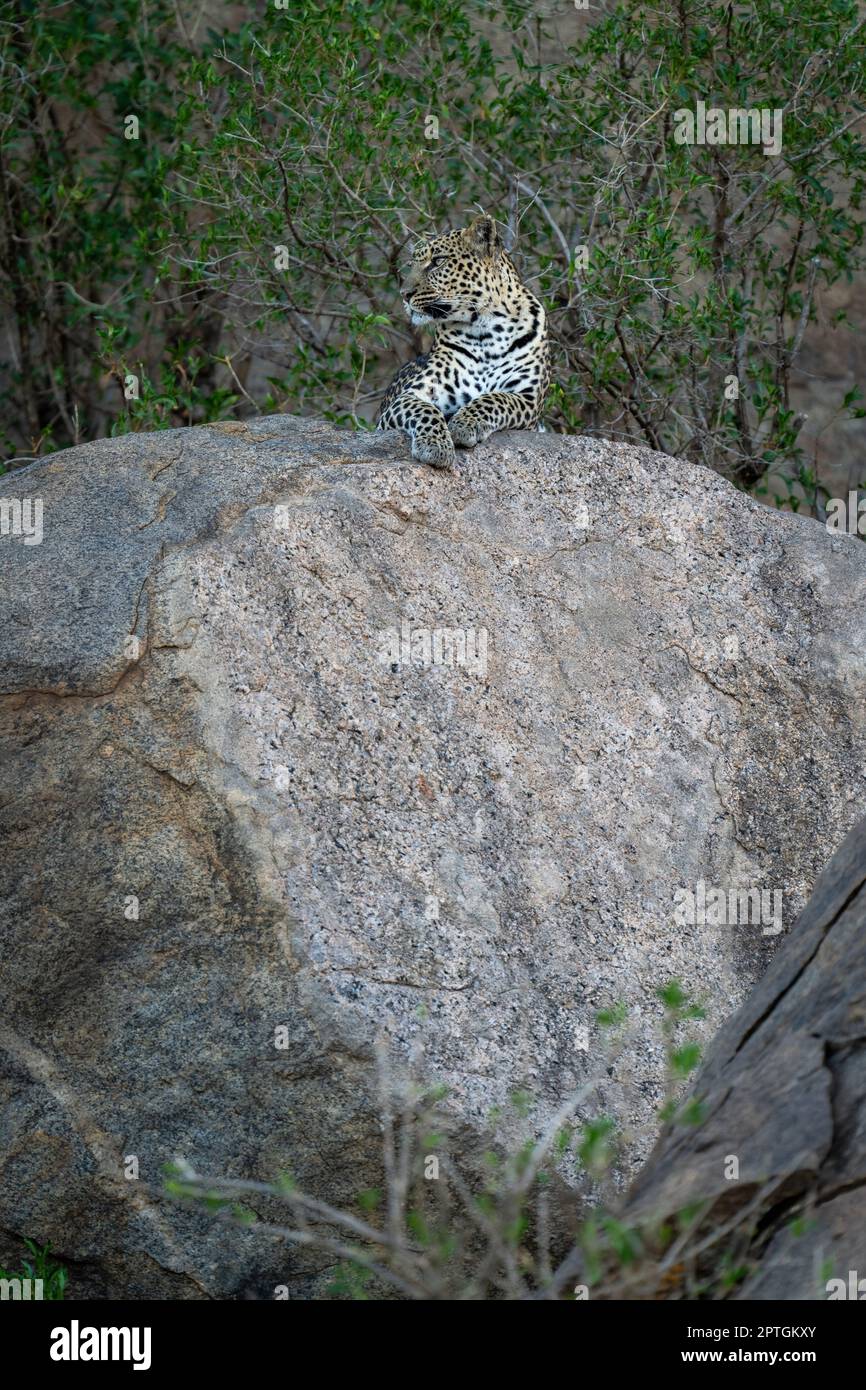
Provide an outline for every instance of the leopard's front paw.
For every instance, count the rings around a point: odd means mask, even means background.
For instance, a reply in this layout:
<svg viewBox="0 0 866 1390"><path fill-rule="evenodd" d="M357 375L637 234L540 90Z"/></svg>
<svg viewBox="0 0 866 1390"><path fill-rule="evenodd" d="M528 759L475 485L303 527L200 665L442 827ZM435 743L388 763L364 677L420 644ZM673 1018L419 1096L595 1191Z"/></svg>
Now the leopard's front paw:
<svg viewBox="0 0 866 1390"><path fill-rule="evenodd" d="M417 460L437 468L449 468L455 463L455 450L451 437L445 430L441 433L414 438L412 442L412 455Z"/></svg>
<svg viewBox="0 0 866 1390"><path fill-rule="evenodd" d="M448 427L451 437L456 445L463 447L472 447L488 438L493 431L491 427L477 416L470 405L462 408L449 420Z"/></svg>

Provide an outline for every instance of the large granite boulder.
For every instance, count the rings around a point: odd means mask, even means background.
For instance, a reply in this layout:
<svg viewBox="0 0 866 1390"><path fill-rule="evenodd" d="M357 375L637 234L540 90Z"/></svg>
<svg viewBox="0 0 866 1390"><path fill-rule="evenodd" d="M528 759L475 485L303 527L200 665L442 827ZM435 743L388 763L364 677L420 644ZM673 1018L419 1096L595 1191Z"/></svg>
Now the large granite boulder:
<svg viewBox="0 0 866 1390"><path fill-rule="evenodd" d="M723 1269L722 1255L736 1249L741 1277L729 1292L735 1299L785 1301L866 1299L866 829L863 820L850 833L818 881L806 910L739 1012L719 1031L692 1092L704 1116L700 1123L668 1126L629 1194L620 1218L643 1231L665 1228L687 1236L684 1248L703 1251L690 1273L711 1279ZM680 1251L658 1251L634 1270L628 1296L656 1296L684 1284L691 1263Z"/></svg>
<svg viewBox="0 0 866 1390"><path fill-rule="evenodd" d="M619 999L629 1006L632 1031L597 1104L625 1115L633 1165L652 1147L664 1069L655 987L675 975L708 1005L707 1033L735 1011L802 908L820 869L862 811L866 763L866 552L859 541L753 503L712 473L654 453L583 438L502 434L462 458L458 477L413 464L399 435L360 436L315 422L272 418L83 444L0 480L0 500L42 500L42 536L0 535L0 703L3 971L0 1002L0 1264L23 1235L52 1243L80 1293L180 1297L267 1295L278 1281L300 1297L318 1285L312 1263L160 1199L161 1167L179 1154L201 1171L266 1178L289 1166L306 1188L341 1203L376 1179L377 1123L370 1092L370 1046L383 1033L398 1057L420 1044L425 1073L450 1085L450 1104L468 1133L512 1090L529 1091L543 1120L600 1058L595 1011ZM749 921L736 890L754 889Z"/></svg>

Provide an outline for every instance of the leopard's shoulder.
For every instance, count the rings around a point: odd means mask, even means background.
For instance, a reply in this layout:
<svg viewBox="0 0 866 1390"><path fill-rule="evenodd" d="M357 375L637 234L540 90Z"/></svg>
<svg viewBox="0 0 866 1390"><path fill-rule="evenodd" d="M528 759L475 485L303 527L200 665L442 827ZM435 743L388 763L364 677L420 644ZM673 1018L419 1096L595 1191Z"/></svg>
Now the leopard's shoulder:
<svg viewBox="0 0 866 1390"><path fill-rule="evenodd" d="M389 405L421 375L424 369L429 364L430 352L418 355L400 368L390 384L381 401L377 415L377 424Z"/></svg>

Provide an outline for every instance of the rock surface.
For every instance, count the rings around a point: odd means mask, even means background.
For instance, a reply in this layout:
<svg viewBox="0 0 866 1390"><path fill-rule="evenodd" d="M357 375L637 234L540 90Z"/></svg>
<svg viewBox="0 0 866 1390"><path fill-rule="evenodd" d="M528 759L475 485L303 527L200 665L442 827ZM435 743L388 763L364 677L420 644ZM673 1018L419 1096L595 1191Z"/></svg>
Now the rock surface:
<svg viewBox="0 0 866 1390"><path fill-rule="evenodd" d="M821 869L861 812L866 774L866 554L860 542L751 502L713 474L647 451L557 435L501 434L462 459L459 477L413 465L398 435L359 436L314 422L274 418L130 437L81 446L0 480L0 498L43 498L43 543L0 537L0 836L3 842L0 1231L50 1242L92 1296L268 1296L277 1281L302 1297L316 1270L158 1198L162 1165L181 1154L200 1171L266 1178L289 1166L307 1190L342 1203L376 1179L376 1126L369 1095L371 1042L383 1031L399 1055L420 1041L426 1073L451 1085L451 1104L470 1127L514 1088L529 1090L545 1117L598 1060L597 1009L626 1001L634 1030L599 1105L627 1111L634 1162L651 1147L664 1070L655 987L675 975L707 1002L709 1031L738 1007L779 941L773 924L684 924L674 911L678 889L755 887L780 893L788 930Z"/></svg>
<svg viewBox="0 0 866 1390"><path fill-rule="evenodd" d="M858 823L820 878L805 912L745 1004L714 1041L693 1093L706 1109L702 1124L667 1130L633 1186L623 1219L640 1225L668 1219L692 1204L699 1205L708 1227L730 1225L744 1242L739 1262L749 1272L735 1296L747 1300L808 1300L852 1297L850 1289L866 1275L866 823ZM828 1287L829 1280L842 1280L842 1287ZM853 1296L866 1296L866 1282ZM730 1158L739 1160L736 1176Z"/></svg>

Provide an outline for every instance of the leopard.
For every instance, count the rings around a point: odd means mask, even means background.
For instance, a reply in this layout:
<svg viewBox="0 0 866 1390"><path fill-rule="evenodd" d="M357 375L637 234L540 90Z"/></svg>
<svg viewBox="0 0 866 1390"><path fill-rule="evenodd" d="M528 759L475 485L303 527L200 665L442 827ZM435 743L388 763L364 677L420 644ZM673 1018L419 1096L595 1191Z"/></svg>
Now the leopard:
<svg viewBox="0 0 866 1390"><path fill-rule="evenodd" d="M383 396L375 423L378 430L400 429L409 437L413 459L437 468L455 469L455 446L470 449L502 429L543 429L541 419L550 382L550 352L545 308L521 280L492 216L485 213L474 218L467 226L419 241L412 252L410 266L400 290L403 306L412 325L433 332L431 349L401 367Z"/></svg>

